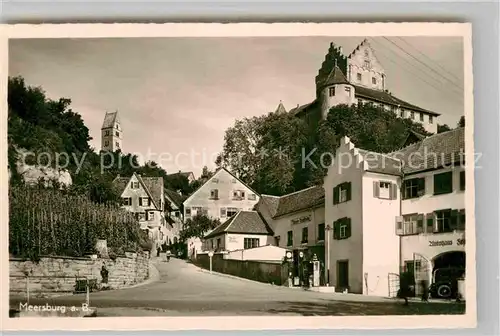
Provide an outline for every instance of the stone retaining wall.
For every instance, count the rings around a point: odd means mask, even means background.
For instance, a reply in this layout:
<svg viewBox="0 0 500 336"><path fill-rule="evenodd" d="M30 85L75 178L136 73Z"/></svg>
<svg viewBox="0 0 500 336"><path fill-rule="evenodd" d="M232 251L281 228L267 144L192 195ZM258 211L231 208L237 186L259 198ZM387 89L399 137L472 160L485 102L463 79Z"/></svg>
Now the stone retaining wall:
<svg viewBox="0 0 500 336"><path fill-rule="evenodd" d="M108 287L111 289L117 289L126 287L140 283L149 278L149 255L146 253L135 253L128 256L118 257L114 260L108 258L104 259L57 257L50 256L44 257L38 262L23 259L11 258L9 262L10 272L10 293L26 294L27 275L29 275L29 282L30 296L45 296L57 294L62 294L75 291L76 278L84 279L84 277L91 279L96 279L99 287L101 287L102 278L101 275L101 268L104 265L108 272Z"/></svg>

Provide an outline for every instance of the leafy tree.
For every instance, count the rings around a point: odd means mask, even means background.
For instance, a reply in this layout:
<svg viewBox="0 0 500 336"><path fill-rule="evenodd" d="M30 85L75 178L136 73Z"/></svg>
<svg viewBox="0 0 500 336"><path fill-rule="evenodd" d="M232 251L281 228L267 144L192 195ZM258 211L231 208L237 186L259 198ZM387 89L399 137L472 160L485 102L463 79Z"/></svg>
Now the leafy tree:
<svg viewBox="0 0 500 336"><path fill-rule="evenodd" d="M215 228L222 223L217 219L213 219L201 214L198 214L193 217L186 220L181 231L179 235L180 241L185 241L190 238L194 237L198 238L202 238L207 232Z"/></svg>
<svg viewBox="0 0 500 336"><path fill-rule="evenodd" d="M217 167L226 167L239 178L252 185L255 180L257 172L259 168L260 156L259 141L261 137L258 130L266 120L267 116L247 118L236 121L234 126L227 129L224 138L223 150L216 159L216 163Z"/></svg>
<svg viewBox="0 0 500 336"><path fill-rule="evenodd" d="M240 178L260 193L280 195L302 189L312 185L321 183L341 137L348 136L359 148L382 153L394 151L401 147L410 129L425 135L429 135L421 125L408 119L397 118L391 113L368 104L358 105L339 105L331 109L326 120L322 120L312 125L290 114L272 114L236 122L235 126L226 131L225 141L223 151L216 163L220 166L223 161L230 170L238 172ZM239 156L237 162L232 159ZM310 160L303 160L306 156Z"/></svg>
<svg viewBox="0 0 500 336"><path fill-rule="evenodd" d="M437 127L437 133L442 133L448 131L452 130L451 129L447 124L443 124L443 125L438 124Z"/></svg>
<svg viewBox="0 0 500 336"><path fill-rule="evenodd" d="M457 122L457 127L465 127L465 117L463 116L461 116L458 123Z"/></svg>

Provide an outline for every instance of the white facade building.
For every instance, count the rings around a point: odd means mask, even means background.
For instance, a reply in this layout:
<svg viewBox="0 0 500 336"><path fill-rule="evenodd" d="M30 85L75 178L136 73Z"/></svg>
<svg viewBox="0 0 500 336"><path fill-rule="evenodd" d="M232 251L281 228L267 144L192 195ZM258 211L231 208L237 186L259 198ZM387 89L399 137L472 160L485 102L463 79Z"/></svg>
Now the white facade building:
<svg viewBox="0 0 500 336"><path fill-rule="evenodd" d="M417 295L419 280L437 281L435 275L442 269L451 269L465 272L465 215L464 128L457 129L428 137L397 152L386 154L375 153L356 148L346 136L342 142L324 180L325 198L325 221L334 233L326 239L326 257L329 270L329 283L341 290L346 289L350 292L384 296L396 295L392 291L391 275L397 275L402 270L414 274Z"/></svg>
<svg viewBox="0 0 500 336"><path fill-rule="evenodd" d="M217 219L222 223L240 211L252 211L260 198L259 194L253 190L225 168L220 168L201 186L194 192L183 202L184 220L188 220L198 214L203 214L213 219ZM202 241L197 238L188 240L188 255L191 257L202 250Z"/></svg>

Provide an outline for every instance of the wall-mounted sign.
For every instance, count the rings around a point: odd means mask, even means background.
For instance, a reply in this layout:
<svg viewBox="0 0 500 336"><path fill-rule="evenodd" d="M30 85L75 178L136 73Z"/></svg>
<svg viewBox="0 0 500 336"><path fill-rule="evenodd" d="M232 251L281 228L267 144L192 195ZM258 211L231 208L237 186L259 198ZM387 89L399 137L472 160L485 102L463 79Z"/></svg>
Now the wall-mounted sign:
<svg viewBox="0 0 500 336"><path fill-rule="evenodd" d="M445 240L429 241L429 246L433 247L444 246L449 246L454 245L461 246L465 245L465 239L463 238L459 238L454 241L452 240Z"/></svg>
<svg viewBox="0 0 500 336"><path fill-rule="evenodd" d="M307 216L300 217L295 219L292 219L291 222L293 224L298 224L306 222L309 222L311 219L311 215L307 215Z"/></svg>
<svg viewBox="0 0 500 336"><path fill-rule="evenodd" d="M236 243L238 242L238 238L237 237L233 237L229 236L229 242L232 243Z"/></svg>

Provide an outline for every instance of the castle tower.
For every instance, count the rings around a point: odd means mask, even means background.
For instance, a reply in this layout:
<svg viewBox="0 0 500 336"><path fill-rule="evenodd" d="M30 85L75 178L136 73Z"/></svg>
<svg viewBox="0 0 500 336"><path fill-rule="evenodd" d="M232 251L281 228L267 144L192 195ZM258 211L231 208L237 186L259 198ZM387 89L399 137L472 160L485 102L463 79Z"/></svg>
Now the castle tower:
<svg viewBox="0 0 500 336"><path fill-rule="evenodd" d="M317 87L319 91L319 98L321 109L321 113L322 119L326 119L330 109L334 106L343 104L346 105L351 105L356 102L355 95L355 87L351 85L342 71L336 63L330 73L323 83L319 83Z"/></svg>
<svg viewBox="0 0 500 336"><path fill-rule="evenodd" d="M275 111L276 114L286 114L287 112L283 104L282 103L281 99L280 102L278 106Z"/></svg>
<svg viewBox="0 0 500 336"><path fill-rule="evenodd" d="M101 150L114 152L118 150L122 151L122 140L123 136L122 131L120 120L117 111L111 113L106 112L103 124L101 130Z"/></svg>

